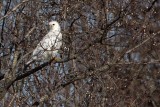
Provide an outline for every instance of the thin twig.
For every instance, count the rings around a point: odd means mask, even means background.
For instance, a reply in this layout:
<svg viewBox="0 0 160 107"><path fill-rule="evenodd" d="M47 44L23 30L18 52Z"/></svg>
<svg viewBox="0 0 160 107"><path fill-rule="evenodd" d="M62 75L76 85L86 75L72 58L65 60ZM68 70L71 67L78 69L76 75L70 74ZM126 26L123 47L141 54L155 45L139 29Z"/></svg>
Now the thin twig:
<svg viewBox="0 0 160 107"><path fill-rule="evenodd" d="M133 51L138 48L144 44L157 35L160 34L160 31L158 31L158 32L153 34L153 36L149 37L146 39L141 43L137 45L131 49L126 52L127 54Z"/></svg>
<svg viewBox="0 0 160 107"><path fill-rule="evenodd" d="M7 14L0 18L0 20L1 20L7 17L13 12L17 10L21 5L29 1L30 0L25 0L23 1L14 7L11 11L7 12Z"/></svg>

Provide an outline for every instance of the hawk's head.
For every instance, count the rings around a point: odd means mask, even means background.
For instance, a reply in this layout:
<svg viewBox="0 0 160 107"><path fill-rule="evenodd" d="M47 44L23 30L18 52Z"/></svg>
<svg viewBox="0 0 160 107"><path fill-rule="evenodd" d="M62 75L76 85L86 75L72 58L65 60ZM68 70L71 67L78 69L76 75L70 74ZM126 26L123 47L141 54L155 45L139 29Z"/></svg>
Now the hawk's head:
<svg viewBox="0 0 160 107"><path fill-rule="evenodd" d="M60 26L58 22L56 21L51 21L50 23L49 21L49 26L51 31L56 31L60 32L61 28L60 30Z"/></svg>

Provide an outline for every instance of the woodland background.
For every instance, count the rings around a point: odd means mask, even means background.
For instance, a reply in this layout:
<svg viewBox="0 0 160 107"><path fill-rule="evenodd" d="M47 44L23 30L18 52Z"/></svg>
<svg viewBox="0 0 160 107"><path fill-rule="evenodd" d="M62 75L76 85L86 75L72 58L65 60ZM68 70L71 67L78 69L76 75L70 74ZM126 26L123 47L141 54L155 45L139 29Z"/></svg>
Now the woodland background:
<svg viewBox="0 0 160 107"><path fill-rule="evenodd" d="M0 87L0 107L29 107L33 106L48 107L160 107L160 0L1 0L0 5ZM60 23L63 35L63 46L59 52L62 60L58 61L51 60L45 63L34 63L24 70L24 65L31 58L31 53L41 39L48 31L48 22L52 20L56 20Z"/></svg>

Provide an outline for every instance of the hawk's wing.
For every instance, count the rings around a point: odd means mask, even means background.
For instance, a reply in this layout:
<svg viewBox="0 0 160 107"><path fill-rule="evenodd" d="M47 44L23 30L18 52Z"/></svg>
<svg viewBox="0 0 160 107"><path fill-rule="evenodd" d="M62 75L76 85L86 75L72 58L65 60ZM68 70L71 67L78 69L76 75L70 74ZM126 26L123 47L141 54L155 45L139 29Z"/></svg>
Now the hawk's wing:
<svg viewBox="0 0 160 107"><path fill-rule="evenodd" d="M54 55L57 54L58 50L58 48L59 50L62 44L62 35L61 33L57 34L56 34L53 32L49 32L40 42L37 46L35 50L33 52L33 59L51 59L47 57L49 57L54 54Z"/></svg>

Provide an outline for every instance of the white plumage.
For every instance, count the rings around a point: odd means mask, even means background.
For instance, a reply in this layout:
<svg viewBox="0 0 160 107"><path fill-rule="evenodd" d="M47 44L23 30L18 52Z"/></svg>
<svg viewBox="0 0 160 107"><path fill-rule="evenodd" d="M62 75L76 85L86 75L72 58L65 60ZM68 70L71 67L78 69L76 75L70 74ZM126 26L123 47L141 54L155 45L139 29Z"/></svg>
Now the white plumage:
<svg viewBox="0 0 160 107"><path fill-rule="evenodd" d="M62 44L62 38L61 29L59 23L56 21L51 21L50 23L49 21L50 32L49 30L48 34L46 34L37 46L34 51L33 51L31 60L26 63L27 65L31 63L33 61L40 61L45 62L43 61L48 61L52 58L57 56L58 55L58 51L60 48Z"/></svg>

